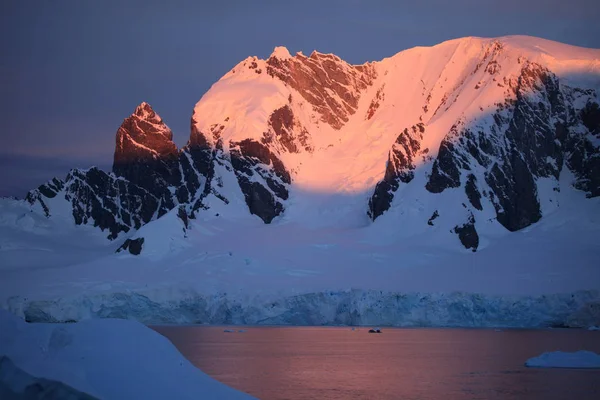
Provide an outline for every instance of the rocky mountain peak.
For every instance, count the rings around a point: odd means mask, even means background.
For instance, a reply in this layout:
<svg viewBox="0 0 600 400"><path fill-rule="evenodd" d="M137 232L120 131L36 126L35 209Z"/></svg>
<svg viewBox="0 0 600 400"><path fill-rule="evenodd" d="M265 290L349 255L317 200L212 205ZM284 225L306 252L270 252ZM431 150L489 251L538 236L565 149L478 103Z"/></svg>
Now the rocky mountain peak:
<svg viewBox="0 0 600 400"><path fill-rule="evenodd" d="M269 58L277 58L281 60L285 60L293 57L291 55L290 53L286 47L282 46L278 46L276 47L275 47L272 53Z"/></svg>
<svg viewBox="0 0 600 400"><path fill-rule="evenodd" d="M277 56L284 52L278 49L276 56L272 56L266 61L267 67L267 74L282 81L287 85L298 92L313 108L321 116L320 120L337 130L341 129L349 120L350 116L356 112L361 93L371 86L376 76L375 68L369 64L357 66L351 65L332 54L324 54L313 51L308 58L299 52L295 57L283 57Z"/></svg>
<svg viewBox="0 0 600 400"><path fill-rule="evenodd" d="M178 150L172 139L173 135L170 129L148 103L143 102L137 107L132 115L125 119L116 134L116 144L113 165L113 172L146 189L154 188L157 181L165 180L169 182L178 157Z"/></svg>
<svg viewBox="0 0 600 400"><path fill-rule="evenodd" d="M141 103L117 130L113 174L92 170L70 175L65 181L49 182L27 197L30 204L39 203L46 216L52 215L52 199L63 196L72 203L76 224L92 223L111 230L111 238L160 217L178 205L191 216L238 214L239 204L268 224L280 215L309 217L321 224L321 209L340 206L335 196L312 208L313 195L344 193L344 199L372 189L368 204L357 201L347 210L353 226L365 225L365 211L383 227L392 218L402 235L415 227L440 239L447 235L476 251L489 226L513 231L525 228L558 208L560 192L571 189L567 180L591 197L600 195L600 103L593 82L600 81L600 72L595 63L600 53L525 37L510 37L497 40L478 38L457 39L433 47L407 50L380 62L352 65L330 53L291 54L285 47L276 47L267 60L250 57L239 63L210 89L193 108L189 144L178 152L169 128L147 102ZM580 83L572 71L589 71Z"/></svg>
<svg viewBox="0 0 600 400"><path fill-rule="evenodd" d="M116 139L116 145L114 159L114 166L144 160L171 156L177 154L177 149L172 140L173 136L172 132L148 103L143 102L137 107L132 115L125 119L117 132Z"/></svg>
<svg viewBox="0 0 600 400"><path fill-rule="evenodd" d="M150 104L146 102L141 102L136 108L133 114L141 118L147 119L151 119L157 116Z"/></svg>

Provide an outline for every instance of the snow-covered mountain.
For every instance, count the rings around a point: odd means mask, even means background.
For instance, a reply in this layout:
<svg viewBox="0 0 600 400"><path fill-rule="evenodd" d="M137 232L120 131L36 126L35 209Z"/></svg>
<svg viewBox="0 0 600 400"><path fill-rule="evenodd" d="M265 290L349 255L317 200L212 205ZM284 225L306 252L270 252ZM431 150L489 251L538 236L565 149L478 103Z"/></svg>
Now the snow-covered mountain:
<svg viewBox="0 0 600 400"><path fill-rule="evenodd" d="M170 130L148 103L142 103L118 128L113 170L72 170L64 180L54 179L27 194L26 201L3 200L6 216L29 208L35 216L26 224L19 215L10 227L40 223L44 217L51 226L80 225L94 227L111 241L100 246L107 255L118 249L159 259L181 257L179 266L197 262L197 250L211 250L202 235L218 236L210 245L247 240L267 252L280 254L267 262L274 270L303 253L303 237L327 237L329 241L344 243L349 253L323 257L330 263L361 264L356 257L374 246L390 246L387 251L372 251L397 261L399 257L421 266L424 257L441 252L462 262L473 262L471 251L481 253L480 264L513 248L540 254L544 250L519 240L529 237L545 246L565 239L548 231L568 221L584 235L597 233L600 190L600 50L580 48L533 37L514 36L491 39L470 37L448 41L432 47L413 48L376 62L353 66L332 54L293 55L280 46L265 60L253 56L241 61L215 83L194 107L189 142L177 150ZM600 254L600 249L584 237L568 243L580 256L583 277L597 276L590 254ZM550 270L556 272L567 261L556 259ZM319 271L319 258L305 260ZM253 251L236 242L230 248ZM283 243L274 237L288 235ZM373 259L362 263L367 270ZM244 257L247 266L254 258Z"/></svg>
<svg viewBox="0 0 600 400"><path fill-rule="evenodd" d="M58 197L71 203L76 224L91 223L109 231L111 239L161 216L180 203L193 219L197 212L215 209L224 214L240 212L241 199L248 211L270 224L275 217L306 219L354 199L344 219L350 218L357 226L370 224L366 217L394 219L402 229L452 230L466 248L478 249L480 231L502 227L510 231L525 228L560 206L555 195L561 188L560 173L569 171L574 177L567 184L586 192L589 197L600 195L600 110L597 90L600 86L600 52L528 37L508 37L497 39L465 38L445 42L432 48L414 48L378 62L352 66L333 54L292 55L280 46L265 61L251 56L234 67L210 89L194 107L189 144L178 151L172 140L172 132L146 102L140 105L118 130L112 175L94 169L71 172L64 183L56 179L28 194L27 200L51 217L50 198ZM417 204L418 216L402 215Z"/></svg>

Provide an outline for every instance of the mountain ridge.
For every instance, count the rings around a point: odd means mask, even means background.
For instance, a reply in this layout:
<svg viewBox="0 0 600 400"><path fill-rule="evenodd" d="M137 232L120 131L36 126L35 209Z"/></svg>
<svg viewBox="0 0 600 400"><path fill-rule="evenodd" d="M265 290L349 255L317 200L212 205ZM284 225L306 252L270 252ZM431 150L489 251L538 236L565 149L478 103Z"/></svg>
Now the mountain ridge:
<svg viewBox="0 0 600 400"><path fill-rule="evenodd" d="M217 210L222 216L244 214L244 208L267 223L294 218L321 224L323 212L340 214L330 224L352 219L354 226L365 226L387 213L408 231L418 223L438 232L450 230L466 249L478 250L480 232L495 228L496 223L511 231L526 228L557 206L552 191L564 189L559 183L564 166L575 175L574 186L592 197L599 196L600 157L598 151L600 124L598 93L600 86L600 50L584 49L532 37L512 36L490 39L470 37L443 42L435 46L411 48L379 61L352 66L333 54L292 55L280 46L265 60L248 56L217 81L193 108L189 143L178 150L172 141L172 133L149 105L142 102L118 130L112 175L96 170L71 172L65 181L54 180L29 193L26 201L49 217L52 213L49 199L63 197L72 204L75 224L91 223L109 232L112 240L164 215L177 206L191 219ZM408 202L411 215L407 217L401 210Z"/></svg>

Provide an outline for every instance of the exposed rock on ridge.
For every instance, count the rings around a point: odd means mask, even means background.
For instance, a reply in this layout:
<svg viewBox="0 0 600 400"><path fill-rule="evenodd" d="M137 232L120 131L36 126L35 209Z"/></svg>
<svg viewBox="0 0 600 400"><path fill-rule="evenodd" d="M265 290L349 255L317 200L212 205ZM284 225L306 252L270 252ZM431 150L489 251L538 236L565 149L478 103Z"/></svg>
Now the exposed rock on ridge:
<svg viewBox="0 0 600 400"><path fill-rule="evenodd" d="M322 116L320 120L339 130L357 110L361 92L373 84L377 74L373 64L351 65L332 54L322 54L315 51L308 58L300 53L293 57L283 58L273 55L267 60L267 73L279 79L300 93L303 98Z"/></svg>

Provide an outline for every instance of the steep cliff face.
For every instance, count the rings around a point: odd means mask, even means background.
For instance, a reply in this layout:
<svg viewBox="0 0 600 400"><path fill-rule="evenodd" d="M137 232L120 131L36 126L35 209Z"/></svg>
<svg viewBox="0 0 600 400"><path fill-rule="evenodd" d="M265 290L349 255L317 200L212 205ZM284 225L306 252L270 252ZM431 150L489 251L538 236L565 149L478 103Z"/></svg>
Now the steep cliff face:
<svg viewBox="0 0 600 400"><path fill-rule="evenodd" d="M421 143L425 129L423 124L419 123L410 129L406 129L399 134L390 151L383 180L378 183L372 196L369 201L369 216L374 219L380 216L388 209L393 199L394 192L398 189L400 182L407 184L413 180L414 174L416 158L419 153L428 153L428 148L421 152Z"/></svg>
<svg viewBox="0 0 600 400"><path fill-rule="evenodd" d="M493 208L496 221L509 231L520 230L538 221L543 216L542 203L554 202L552 192L548 193L548 184L553 192L561 191L560 176L565 168L574 175L573 187L586 191L589 197L598 195L598 180L594 178L599 155L596 114L598 107L597 93L592 89L570 86L533 55L495 40L486 47L480 60L471 71L467 63L458 84L444 94L432 117L427 118L428 109L418 118L426 122L422 131L435 130L443 134L444 126L451 125L442 139L432 163L424 156L419 165L425 172L425 189L433 196L452 190L462 190L464 195L455 197L454 212L450 206L447 212L464 215L453 230L466 248L478 249L477 233L479 214L489 222L489 208ZM395 194L401 186L412 181L414 167L413 158L423 146L427 134L418 138L405 129L390 150L385 176L377 185L370 201L369 214L374 220L391 207ZM598 82L598 71L589 74ZM599 67L591 61L592 70Z"/></svg>
<svg viewBox="0 0 600 400"><path fill-rule="evenodd" d="M439 193L446 189L460 187L463 181L466 195L474 208L482 210L480 199L482 195L476 176L469 171L479 171L480 184L490 189L483 191L495 208L497 220L509 231L518 230L538 221L542 216L537 181L541 178L551 178L555 183L554 190L560 190L558 180L565 163L576 176L575 186L586 190L589 196L597 195L598 187L593 178L593 166L599 155L598 148L591 144L595 134L583 123L584 110L598 104L593 93L578 97L587 106L581 110L573 99L578 90L562 85L554 73L536 63L526 62L518 76L508 81L507 96L492 115L494 124L484 126L459 124L453 127L441 144L439 154L433 165L432 173L426 187L431 193Z"/></svg>
<svg viewBox="0 0 600 400"><path fill-rule="evenodd" d="M66 201L72 209L72 213L75 224L90 224L108 232L108 239L116 239L119 235L139 228L143 225L163 215L177 204L188 200L187 185L183 183L181 171L185 172L187 168L180 168L180 157L178 150L172 140L172 132L148 103L142 103L137 107L132 115L125 119L116 134L116 144L112 174L102 171L94 167L86 170L76 169L72 170L63 181L56 178L28 194L26 200L42 208L47 217L54 213L49 205L51 199Z"/></svg>
<svg viewBox="0 0 600 400"><path fill-rule="evenodd" d="M32 206L41 207L47 217L53 216L54 212L52 204L58 209L62 208L56 201L66 202L71 209L74 222L78 225L89 224L99 228L103 231L107 231L107 237L112 240L117 238L120 233L139 228L158 216L160 212L164 212L165 208L160 205L160 200L145 189L93 167L87 170L73 169L62 182L54 178L52 188L57 189L50 193L50 184L43 185L29 193L26 198Z"/></svg>
<svg viewBox="0 0 600 400"><path fill-rule="evenodd" d="M320 116L320 120L337 130L341 129L353 114L357 111L361 94L372 84L377 75L376 70L372 64L353 66L348 64L335 55L331 54L322 54L315 51L308 57L300 53L293 57L286 55L280 55L281 49L277 50L266 62L266 72L270 75L277 78L296 91L307 101Z"/></svg>
<svg viewBox="0 0 600 400"><path fill-rule="evenodd" d="M172 139L173 135L171 131L149 104L144 102L137 107L134 113L123 122L116 135L116 143L113 166L113 172L116 176L121 177L136 185L145 189L161 200L165 209L171 209L176 202L168 188L179 186L182 181L181 169L179 167L179 156L177 148ZM180 201L187 200L180 195Z"/></svg>
<svg viewBox="0 0 600 400"><path fill-rule="evenodd" d="M401 236L422 233L436 237L451 236L456 243L474 251L486 242L486 232L513 231L525 228L559 207L556 195L561 190L583 190L589 198L600 195L600 63L600 52L527 37L507 37L498 39L462 38L431 47L410 49L378 62L352 66L333 54L290 55L286 48L279 47L265 60L252 56L239 63L213 85L194 107L188 144L179 151L172 141L172 132L148 103L142 103L118 128L112 174L93 169L72 171L64 181L56 179L29 193L27 200L51 218L56 200L67 201L77 224L93 224L108 232L111 239L156 219L178 206L192 219L201 215L254 215L269 224L284 216L315 225L371 226L394 225Z"/></svg>
<svg viewBox="0 0 600 400"><path fill-rule="evenodd" d="M353 66L333 55L313 52L309 58L300 53L292 57L286 49L278 47L266 61L251 56L237 65L210 89L195 107L192 119L192 131L189 147L201 148L214 153L212 164L217 162L226 168L219 175L233 173L249 211L268 223L285 211L291 185L302 169L302 163L329 145L326 132L342 130L344 126L358 110L361 97L372 85L377 76L376 67L372 64ZM223 187L222 197L230 200L231 188ZM220 176L221 181L230 181L224 176Z"/></svg>

